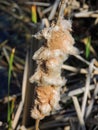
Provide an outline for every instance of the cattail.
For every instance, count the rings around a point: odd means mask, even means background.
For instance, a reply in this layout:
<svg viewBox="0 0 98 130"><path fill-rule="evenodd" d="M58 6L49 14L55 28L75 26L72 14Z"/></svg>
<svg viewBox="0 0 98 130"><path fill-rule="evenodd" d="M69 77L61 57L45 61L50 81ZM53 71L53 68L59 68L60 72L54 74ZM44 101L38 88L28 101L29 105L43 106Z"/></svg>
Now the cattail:
<svg viewBox="0 0 98 130"><path fill-rule="evenodd" d="M60 99L60 88L56 86L57 87L53 86L38 86L36 89L36 97L34 107L32 111L31 112L31 116L35 119L42 119L46 116L50 114L50 110L51 111L54 109L59 109L60 107L58 103Z"/></svg>
<svg viewBox="0 0 98 130"><path fill-rule="evenodd" d="M30 79L30 82L33 83L35 82L37 85L35 92L36 90L36 95L34 103L34 106L31 112L31 115L34 119L39 120L43 119L44 117L49 115L51 111L56 110L60 108L59 104L60 98L60 93L61 87L65 85L66 81L64 77L61 76L62 69L61 71L61 69L64 61L66 61L69 55L74 55L78 54L78 49L72 45L74 45L74 40L70 32L72 30L71 27L71 22L60 18L57 24L54 26L47 28L43 29L41 33L36 33L38 34L33 36L39 39L42 38L43 38L47 40L47 41L40 49L36 51L33 57L34 60L36 60L37 66L37 68L34 74Z"/></svg>

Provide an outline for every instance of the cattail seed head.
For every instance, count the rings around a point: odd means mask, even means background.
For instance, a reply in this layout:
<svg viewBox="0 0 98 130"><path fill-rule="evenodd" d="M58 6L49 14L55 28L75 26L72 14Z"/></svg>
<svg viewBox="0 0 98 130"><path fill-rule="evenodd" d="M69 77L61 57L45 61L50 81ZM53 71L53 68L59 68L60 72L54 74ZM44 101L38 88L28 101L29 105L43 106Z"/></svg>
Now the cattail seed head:
<svg viewBox="0 0 98 130"><path fill-rule="evenodd" d="M36 98L34 107L32 111L31 112L31 116L36 119L42 119L46 116L50 114L50 113L53 109L57 109L59 108L59 104L58 103L60 99L60 88L53 86L40 86L36 88Z"/></svg>
<svg viewBox="0 0 98 130"><path fill-rule="evenodd" d="M60 93L61 87L65 85L66 81L64 77L61 76L62 69L61 71L61 69L64 61L66 61L69 55L76 55L78 54L78 50L77 48L73 46L75 42L71 34L70 35L71 27L71 22L60 18L57 24L52 26L48 28L43 29L41 33L36 33L38 34L34 36L39 39L41 38L45 38L47 41L40 49L36 51L33 57L34 60L36 60L37 66L37 68L34 74L30 79L31 84L32 83L36 82L37 84L36 90L36 95L34 103L34 106L31 112L31 116L35 119L43 119L44 117L49 115L51 111L56 110L60 108L59 104L60 98Z"/></svg>

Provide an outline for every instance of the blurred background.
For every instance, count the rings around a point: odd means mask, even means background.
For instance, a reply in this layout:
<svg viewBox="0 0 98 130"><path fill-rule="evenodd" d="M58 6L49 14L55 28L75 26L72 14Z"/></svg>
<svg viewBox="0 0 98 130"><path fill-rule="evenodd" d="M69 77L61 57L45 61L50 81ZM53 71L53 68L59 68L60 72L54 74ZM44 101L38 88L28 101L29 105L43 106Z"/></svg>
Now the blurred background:
<svg viewBox="0 0 98 130"><path fill-rule="evenodd" d="M32 37L32 35L41 30L45 27L49 27L53 21L56 22L58 17L60 8L61 2L60 0L0 0L0 130L7 129L12 129L12 125L17 130L22 126L30 128L30 127L34 128L34 120L30 116L30 112L32 105L33 101L34 85L30 84L29 81L30 76L34 73L36 67L36 63L32 59L34 52L45 42L42 40L39 41ZM60 104L61 104L62 108L60 111L54 112L48 117L43 120L40 125L40 129L44 129L49 130L47 129L62 130L79 130L79 121L78 123L77 113L72 100L69 95L71 91L75 91L80 88L85 87L85 84L87 75L88 66L91 62L92 59L96 59L95 60L94 64L97 69L98 65L98 0L65 0L64 18L70 20L72 23L72 30L73 28L72 34L75 40L75 45L79 49L81 57L86 60L84 61L79 59L71 55L67 61L66 60L66 65L73 67L72 69L65 68L61 73L67 78L67 84L63 88L61 92L63 96L62 96ZM89 121L87 117L84 120L85 124L85 128L80 128L83 130L87 129L92 130L98 129L98 123L97 125L98 117L98 101L97 92L95 95L95 88L93 86L88 97L87 104L89 107L89 103L93 100L93 104L91 108L91 111L89 115ZM94 85L96 86L98 78L97 73L98 75L98 70L96 70L92 77L90 81L90 85ZM83 92L76 94L78 98L80 105L82 104ZM17 117L17 111L21 113ZM82 73L81 69L85 70Z"/></svg>

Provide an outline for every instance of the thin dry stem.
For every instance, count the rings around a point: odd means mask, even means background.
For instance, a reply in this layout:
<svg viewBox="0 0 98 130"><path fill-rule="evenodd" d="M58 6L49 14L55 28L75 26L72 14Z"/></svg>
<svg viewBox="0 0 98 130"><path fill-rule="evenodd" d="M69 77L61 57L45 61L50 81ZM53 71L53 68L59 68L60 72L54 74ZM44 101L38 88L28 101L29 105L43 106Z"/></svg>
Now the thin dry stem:
<svg viewBox="0 0 98 130"><path fill-rule="evenodd" d="M52 20L56 12L58 5L60 1L61 0L55 0L55 2L53 6L50 14L48 19L51 20Z"/></svg>
<svg viewBox="0 0 98 130"><path fill-rule="evenodd" d="M36 121L35 130L39 130L39 126L40 120L38 118Z"/></svg>
<svg viewBox="0 0 98 130"><path fill-rule="evenodd" d="M63 17L64 15L64 10L66 6L66 3L69 1L67 0L61 0L61 4L59 13L58 20L59 22L60 17Z"/></svg>
<svg viewBox="0 0 98 130"><path fill-rule="evenodd" d="M96 95L97 97L98 91L98 84L94 85L96 86L94 92L93 96L89 105L86 111L86 118L88 118L92 110L95 99Z"/></svg>
<svg viewBox="0 0 98 130"><path fill-rule="evenodd" d="M94 60L93 60L90 65L89 67L89 71L88 72L85 86L86 90L85 90L82 104L82 116L84 117L86 106L87 98L89 90L90 83L91 75L93 68Z"/></svg>
<svg viewBox="0 0 98 130"><path fill-rule="evenodd" d="M79 103L78 104L78 100L77 97L73 96L72 98L76 111L79 121L80 125L82 129L82 130L86 130L85 125L84 118L83 120L82 114Z"/></svg>
<svg viewBox="0 0 98 130"><path fill-rule="evenodd" d="M19 118L21 114L23 107L25 98L26 84L27 80L27 76L28 68L27 70L28 66L28 53L26 56L25 65L23 78L22 87L22 99L18 107L17 111L15 115L15 117L12 123L12 128L15 129L19 120Z"/></svg>

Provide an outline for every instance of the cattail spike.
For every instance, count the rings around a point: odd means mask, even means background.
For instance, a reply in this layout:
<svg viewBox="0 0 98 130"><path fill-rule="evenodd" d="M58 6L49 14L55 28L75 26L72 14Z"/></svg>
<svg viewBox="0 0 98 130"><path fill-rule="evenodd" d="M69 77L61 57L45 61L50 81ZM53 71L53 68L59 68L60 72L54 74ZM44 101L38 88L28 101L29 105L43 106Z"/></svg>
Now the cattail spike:
<svg viewBox="0 0 98 130"><path fill-rule="evenodd" d="M49 115L51 111L55 110L60 109L59 103L60 99L60 95L61 87L65 85L66 81L64 77L61 76L63 62L66 61L69 55L77 55L79 52L77 48L75 47L74 46L74 40L70 32L71 32L72 28L71 27L71 22L62 18L59 18L59 20L56 25L44 29L40 32L33 36L37 38L37 39L44 38L47 40L46 44L43 45L40 49L36 51L33 57L37 64L37 68L35 73L34 74L30 79L30 82L33 83L35 82L37 85L35 92L36 90L36 95L33 108L31 111L31 115L35 120L36 118L36 130L38 130L39 120L43 119L44 117Z"/></svg>

